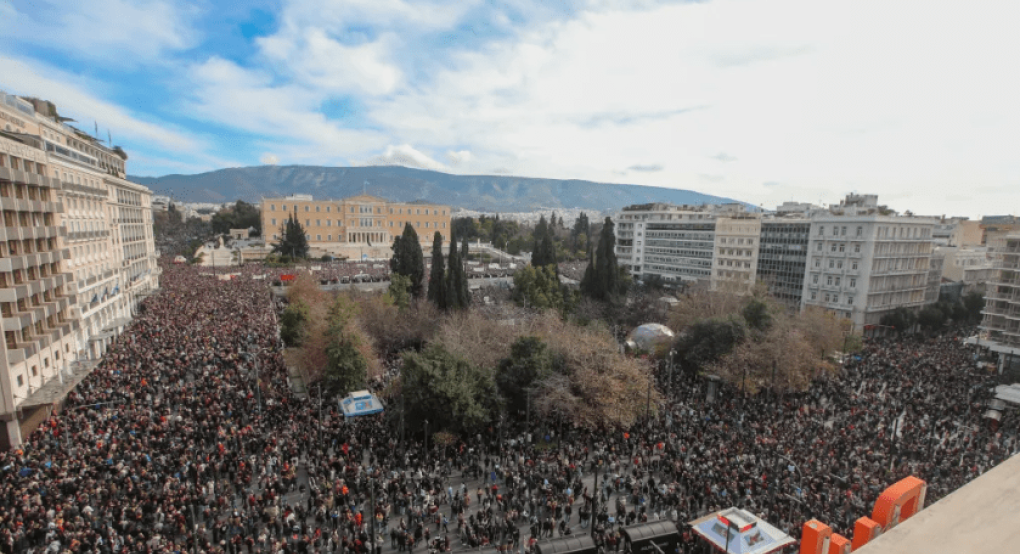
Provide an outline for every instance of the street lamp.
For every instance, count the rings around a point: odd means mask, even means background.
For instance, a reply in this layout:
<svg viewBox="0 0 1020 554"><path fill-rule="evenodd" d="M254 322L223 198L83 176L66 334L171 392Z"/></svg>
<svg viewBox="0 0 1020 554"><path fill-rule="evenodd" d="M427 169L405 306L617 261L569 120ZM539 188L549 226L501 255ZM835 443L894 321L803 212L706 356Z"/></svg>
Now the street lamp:
<svg viewBox="0 0 1020 554"><path fill-rule="evenodd" d="M671 349L669 353L669 360L668 387L667 394L672 394L672 386L673 374L674 362L676 354L676 349Z"/></svg>
<svg viewBox="0 0 1020 554"><path fill-rule="evenodd" d="M429 422L426 418L424 421L425 436L424 441L424 455L426 462L428 459L428 437L429 439L428 430L428 426Z"/></svg>

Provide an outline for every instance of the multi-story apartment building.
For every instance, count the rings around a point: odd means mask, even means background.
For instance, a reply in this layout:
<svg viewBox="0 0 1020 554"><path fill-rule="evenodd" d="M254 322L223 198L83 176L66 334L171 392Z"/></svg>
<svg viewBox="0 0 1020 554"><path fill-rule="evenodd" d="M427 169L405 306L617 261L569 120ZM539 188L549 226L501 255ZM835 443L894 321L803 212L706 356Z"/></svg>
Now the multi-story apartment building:
<svg viewBox="0 0 1020 554"><path fill-rule="evenodd" d="M1005 245L1006 239L1020 230L1020 217L1009 215L1002 216L984 216L981 221L979 226L981 234L981 240L980 245L989 247L994 250L1004 249Z"/></svg>
<svg viewBox="0 0 1020 554"><path fill-rule="evenodd" d="M936 251L944 256L945 260L942 277L951 281L962 283L962 289L964 293L976 290L982 290L986 283L993 279L996 273L995 261L996 255L987 247L974 246L970 247L938 247Z"/></svg>
<svg viewBox="0 0 1020 554"><path fill-rule="evenodd" d="M996 261L996 275L988 285L985 296L984 318L980 327L985 336L979 344L989 347L1000 355L1000 366L1006 364L1013 366L1020 361L1020 233L1015 233L1005 238Z"/></svg>
<svg viewBox="0 0 1020 554"><path fill-rule="evenodd" d="M314 200L311 195L295 195L283 198L264 198L261 202L261 211L263 234L271 241L279 241L281 230L288 217L293 215L303 227L310 247L328 252L350 255L352 247L358 248L368 246L389 248L396 237L401 235L406 224L413 225L423 246L432 244L434 232L439 231L443 238L445 246L449 244L451 225L451 207L421 202L391 202L378 197L364 194L339 200Z"/></svg>
<svg viewBox="0 0 1020 554"><path fill-rule="evenodd" d="M949 217L941 216L935 226L933 233L934 243L938 246L978 246L982 244L983 230L979 221L972 221L965 217Z"/></svg>
<svg viewBox="0 0 1020 554"><path fill-rule="evenodd" d="M812 215L806 274L802 296L802 307L817 306L852 320L855 327L878 324L881 316L898 307L917 309L924 305L933 248L932 235L935 219L892 215L878 206L875 195L849 195L842 203L825 214Z"/></svg>
<svg viewBox="0 0 1020 554"><path fill-rule="evenodd" d="M760 213L748 213L738 217L720 217L715 220L714 253L712 260L711 289L716 290L728 290L733 292L742 293L750 291L757 281L757 273L762 221Z"/></svg>
<svg viewBox="0 0 1020 554"><path fill-rule="evenodd" d="M40 414L58 401L88 370L129 321L136 303L158 287L158 270L151 228L150 190L125 180L126 154L118 148L111 148L60 121L51 102L28 100L0 93L0 118L6 123L1 133L9 145L18 144L19 165L30 165L51 184L46 190L29 188L26 194L51 197L52 211L35 213L20 206L5 207L5 214L14 220L45 229L49 224L60 230L52 246L61 255L49 263L49 275L60 275L64 281L61 293L69 300L67 312L53 312L55 326L68 321L69 331L61 337L60 348L51 352L40 347L10 348L26 338L24 330L5 317L4 330L8 338L8 356L0 374L0 415L7 423L6 444L19 444L22 429L30 430ZM131 203L143 206L144 214L130 214L130 221L119 214L123 208L121 190L132 190ZM44 301L57 296L58 290L40 292ZM47 317L41 327L55 340ZM14 194L20 193L16 183L11 182ZM30 350L36 352L35 359L26 356ZM10 355L20 349L25 355ZM38 214L43 222L35 223Z"/></svg>
<svg viewBox="0 0 1020 554"><path fill-rule="evenodd" d="M649 275L656 275L669 282L711 281L713 252L715 247L715 222L717 215L707 206L678 206L661 203L627 206L615 217L617 241L616 250L619 265L636 278Z"/></svg>
<svg viewBox="0 0 1020 554"><path fill-rule="evenodd" d="M796 310L800 309L807 262L807 255L811 224L810 220L799 218L764 218L761 223L761 233L758 257L757 279L765 283L771 295L779 301Z"/></svg>
<svg viewBox="0 0 1020 554"><path fill-rule="evenodd" d="M935 247L929 262L929 268L924 297L924 304L932 304L938 302L940 299L942 288L942 279L946 258L945 253L940 248Z"/></svg>

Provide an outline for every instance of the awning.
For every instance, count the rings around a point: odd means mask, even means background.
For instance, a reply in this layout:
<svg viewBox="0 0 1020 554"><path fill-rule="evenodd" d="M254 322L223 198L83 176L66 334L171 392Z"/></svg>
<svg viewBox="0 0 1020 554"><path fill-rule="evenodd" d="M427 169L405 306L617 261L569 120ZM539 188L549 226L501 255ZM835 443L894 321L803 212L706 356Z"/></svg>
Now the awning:
<svg viewBox="0 0 1020 554"><path fill-rule="evenodd" d="M96 342L110 338L116 335L113 331L106 331L90 337L89 340L91 342Z"/></svg>
<svg viewBox="0 0 1020 554"><path fill-rule="evenodd" d="M130 318L119 318L112 321L105 326L103 330L112 330L128 325L133 320Z"/></svg>
<svg viewBox="0 0 1020 554"><path fill-rule="evenodd" d="M18 406L28 408L37 406L53 404L64 399L69 391L76 387L96 366L98 362L90 361L82 361L70 364L70 375L65 374L62 383L60 377L55 377L29 395L27 399Z"/></svg>
<svg viewBox="0 0 1020 554"><path fill-rule="evenodd" d="M536 546L537 554L593 554L597 551L597 547L589 534L579 534L540 542Z"/></svg>
<svg viewBox="0 0 1020 554"><path fill-rule="evenodd" d="M654 554L675 552L680 541L680 536L676 525L668 520L661 520L633 526L622 530L623 539L631 546L627 550L633 554Z"/></svg>

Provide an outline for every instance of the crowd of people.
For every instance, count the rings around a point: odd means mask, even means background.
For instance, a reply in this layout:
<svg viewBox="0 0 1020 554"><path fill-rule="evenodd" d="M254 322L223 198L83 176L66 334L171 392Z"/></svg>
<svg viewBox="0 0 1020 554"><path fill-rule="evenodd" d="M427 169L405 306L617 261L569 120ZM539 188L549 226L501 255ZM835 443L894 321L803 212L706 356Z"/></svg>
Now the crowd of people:
<svg viewBox="0 0 1020 554"><path fill-rule="evenodd" d="M388 261L331 261L327 262L311 262L302 266L302 270L309 270L315 278L324 284L335 284L385 282L390 280L390 269ZM487 263L470 261L466 265L466 274L469 279L481 279L512 278L516 270L506 263L496 268ZM249 263L244 266L246 274L256 273L279 285L283 276L294 274L296 270L291 267L285 267L256 263ZM212 274L239 272L243 269L236 266L205 267L205 272ZM426 274L431 268L431 264L426 258L425 267Z"/></svg>
<svg viewBox="0 0 1020 554"><path fill-rule="evenodd" d="M253 279L254 269L233 280L213 279L191 266L165 266L160 294L145 300L136 319L93 372L21 446L0 455L0 551L7 553L231 552L340 553L443 551L528 552L541 539L591 533L605 553L623 550L621 528L643 521L676 521L684 554L698 548L687 521L730 505L745 508L796 537L805 519L819 518L848 536L855 518L868 514L880 491L910 474L927 480L930 504L1018 451L1015 415L1007 411L1000 431L990 431L981 418L985 375L974 362L975 351L955 331L932 338L873 340L834 377L817 382L806 394L741 396L728 390L709 403L699 377L677 374L671 383L658 375L667 404L654 421L643 421L628 429L585 429L517 416L451 442L405 437L381 415L345 420L333 404L296 396L289 387L268 279Z"/></svg>

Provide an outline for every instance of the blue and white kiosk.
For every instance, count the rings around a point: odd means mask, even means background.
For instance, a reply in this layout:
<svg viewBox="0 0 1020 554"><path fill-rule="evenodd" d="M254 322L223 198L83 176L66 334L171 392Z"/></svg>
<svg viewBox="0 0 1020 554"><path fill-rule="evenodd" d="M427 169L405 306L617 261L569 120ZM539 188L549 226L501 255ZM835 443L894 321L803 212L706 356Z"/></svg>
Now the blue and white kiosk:
<svg viewBox="0 0 1020 554"><path fill-rule="evenodd" d="M340 402L345 418L369 415L383 412L384 407L380 400L373 394L368 391L356 391L351 393Z"/></svg>

